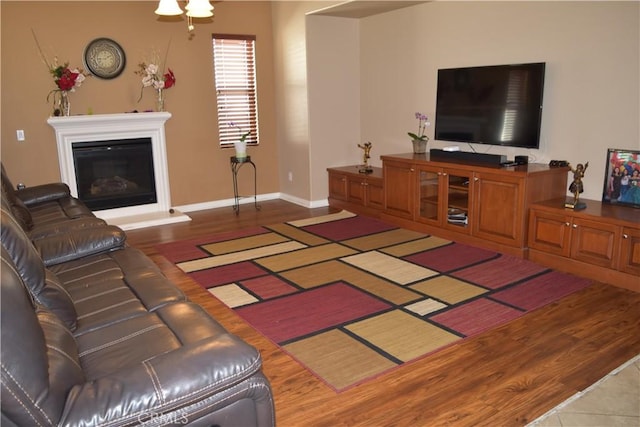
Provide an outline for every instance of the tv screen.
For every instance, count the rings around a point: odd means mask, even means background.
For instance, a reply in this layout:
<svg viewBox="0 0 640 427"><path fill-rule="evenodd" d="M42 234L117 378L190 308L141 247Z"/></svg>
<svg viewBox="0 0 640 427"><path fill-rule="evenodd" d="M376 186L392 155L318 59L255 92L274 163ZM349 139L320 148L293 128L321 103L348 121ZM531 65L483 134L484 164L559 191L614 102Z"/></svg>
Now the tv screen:
<svg viewBox="0 0 640 427"><path fill-rule="evenodd" d="M545 63L518 64L444 69L438 70L438 79L435 124L435 139L447 141L488 144L528 148L539 148L545 67Z"/></svg>

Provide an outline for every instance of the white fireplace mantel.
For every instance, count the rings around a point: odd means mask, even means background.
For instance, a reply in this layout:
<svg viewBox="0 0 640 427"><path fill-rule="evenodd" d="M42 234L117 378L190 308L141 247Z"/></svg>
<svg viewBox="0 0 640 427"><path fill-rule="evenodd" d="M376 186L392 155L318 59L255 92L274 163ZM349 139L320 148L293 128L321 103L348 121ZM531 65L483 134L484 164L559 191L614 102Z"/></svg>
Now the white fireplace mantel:
<svg viewBox="0 0 640 427"><path fill-rule="evenodd" d="M189 217L172 209L167 162L164 124L172 115L167 112L147 112L141 113L106 114L63 117L51 117L47 121L55 130L61 179L68 185L74 198L78 196L72 148L74 143L141 138L151 138L157 199L157 203L121 208L95 211L96 216L104 219L109 223L128 229L186 221L190 221Z"/></svg>

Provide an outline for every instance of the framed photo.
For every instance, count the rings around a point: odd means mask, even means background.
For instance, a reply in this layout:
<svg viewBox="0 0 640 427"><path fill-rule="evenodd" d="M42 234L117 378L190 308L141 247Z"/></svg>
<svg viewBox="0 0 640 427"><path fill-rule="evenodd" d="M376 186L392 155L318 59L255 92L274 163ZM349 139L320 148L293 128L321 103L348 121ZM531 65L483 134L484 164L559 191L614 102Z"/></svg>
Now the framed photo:
<svg viewBox="0 0 640 427"><path fill-rule="evenodd" d="M602 201L606 203L622 205L638 208L640 208L640 150L624 149L608 149L606 162Z"/></svg>

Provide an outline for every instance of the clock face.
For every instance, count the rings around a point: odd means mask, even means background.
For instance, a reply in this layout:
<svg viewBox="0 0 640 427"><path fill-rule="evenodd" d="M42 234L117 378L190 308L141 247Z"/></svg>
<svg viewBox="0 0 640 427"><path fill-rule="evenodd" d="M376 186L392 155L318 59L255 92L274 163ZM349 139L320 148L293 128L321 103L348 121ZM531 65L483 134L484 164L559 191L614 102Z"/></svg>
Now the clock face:
<svg viewBox="0 0 640 427"><path fill-rule="evenodd" d="M84 56L84 63L89 72L97 77L105 79L111 79L120 75L124 69L126 63L126 59L124 51L118 43L108 38L99 38L90 42L85 49Z"/></svg>

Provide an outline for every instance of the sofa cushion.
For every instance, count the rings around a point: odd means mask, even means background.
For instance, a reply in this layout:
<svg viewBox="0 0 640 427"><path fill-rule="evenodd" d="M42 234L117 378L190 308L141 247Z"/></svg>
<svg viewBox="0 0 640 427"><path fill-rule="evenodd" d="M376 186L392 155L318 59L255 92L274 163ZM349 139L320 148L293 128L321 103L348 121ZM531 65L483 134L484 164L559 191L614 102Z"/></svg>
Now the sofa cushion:
<svg viewBox="0 0 640 427"><path fill-rule="evenodd" d="M62 415L68 393L75 386L85 382L75 342L70 332L55 314L34 303L11 259L3 246L0 270L2 291L0 312L2 325L0 342L2 365L2 397L1 401L3 420L9 419L14 425L55 425Z"/></svg>
<svg viewBox="0 0 640 427"><path fill-rule="evenodd" d="M96 255L48 267L59 278L62 285L69 294L74 304L78 318L77 327L74 331L74 335L79 336L107 325L154 311L167 304L186 300L184 293L166 278L154 263L139 250L131 247L126 247L115 251Z"/></svg>
<svg viewBox="0 0 640 427"><path fill-rule="evenodd" d="M0 214L0 233L2 246L7 252L7 256L12 262L35 301L52 311L61 318L69 329L74 330L77 324L77 314L70 295L61 285L59 280L53 272L46 272L38 253L21 227L12 215L2 208Z"/></svg>
<svg viewBox="0 0 640 427"><path fill-rule="evenodd" d="M20 199L16 198L12 190L5 188L4 179L2 182L2 206L11 212L24 230L30 230L33 226L33 219L28 209Z"/></svg>
<svg viewBox="0 0 640 427"><path fill-rule="evenodd" d="M34 187L27 187L16 190L16 196L23 201L25 205L30 206L37 205L46 202L55 201L61 199L71 198L70 190L68 185L60 182L61 183L51 183L33 186Z"/></svg>
<svg viewBox="0 0 640 427"><path fill-rule="evenodd" d="M52 235L38 239L33 241L46 267L81 258L122 248L124 244L126 237L125 233L119 227L107 225L103 227L86 228L74 230L69 232Z"/></svg>

